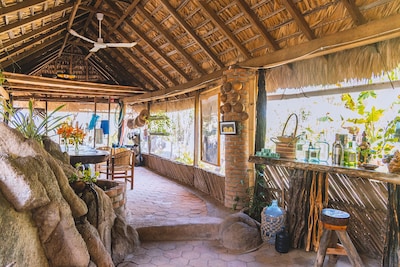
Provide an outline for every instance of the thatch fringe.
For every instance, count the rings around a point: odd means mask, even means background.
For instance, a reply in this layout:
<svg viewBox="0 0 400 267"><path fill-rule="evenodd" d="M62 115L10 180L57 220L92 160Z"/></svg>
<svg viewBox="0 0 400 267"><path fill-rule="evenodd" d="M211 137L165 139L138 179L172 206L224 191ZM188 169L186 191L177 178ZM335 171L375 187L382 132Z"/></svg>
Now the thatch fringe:
<svg viewBox="0 0 400 267"><path fill-rule="evenodd" d="M266 80L266 84L269 92L273 92L280 88L297 88L310 86L334 84L339 83L347 79L369 79L374 76L382 75L385 72L390 71L400 66L400 38L396 38L390 40L381 42L374 44L348 50L325 56L297 62L271 69L267 71Z"/></svg>

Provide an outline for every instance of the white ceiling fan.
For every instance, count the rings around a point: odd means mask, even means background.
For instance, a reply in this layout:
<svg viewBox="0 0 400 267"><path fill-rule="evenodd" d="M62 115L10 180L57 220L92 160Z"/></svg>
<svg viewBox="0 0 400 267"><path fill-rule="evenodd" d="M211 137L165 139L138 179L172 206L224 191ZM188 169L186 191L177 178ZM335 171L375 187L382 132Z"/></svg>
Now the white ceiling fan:
<svg viewBox="0 0 400 267"><path fill-rule="evenodd" d="M96 52L100 49L110 47L123 47L130 48L136 45L137 43L138 42L126 43L104 43L103 39L101 36L101 21L102 21L104 17L103 13L96 13L96 16L99 22L99 36L96 42L79 34L74 30L73 29L69 29L69 33L72 35L94 44L94 47L89 51L92 52Z"/></svg>

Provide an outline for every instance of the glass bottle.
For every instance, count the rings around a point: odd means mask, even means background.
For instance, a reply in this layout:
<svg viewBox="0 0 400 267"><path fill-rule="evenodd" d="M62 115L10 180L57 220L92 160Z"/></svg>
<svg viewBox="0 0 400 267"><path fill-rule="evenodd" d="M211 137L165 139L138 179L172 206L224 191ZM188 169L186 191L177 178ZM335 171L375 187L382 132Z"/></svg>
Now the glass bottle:
<svg viewBox="0 0 400 267"><path fill-rule="evenodd" d="M278 201L274 199L271 204L270 207L269 205L265 211L265 214L272 217L278 217L282 215L283 213L281 209L278 205Z"/></svg>
<svg viewBox="0 0 400 267"><path fill-rule="evenodd" d="M332 165L342 165L343 158L343 154L344 150L343 151L343 146L340 140L340 135L338 134L336 134L334 144L333 142L332 149Z"/></svg>
<svg viewBox="0 0 400 267"><path fill-rule="evenodd" d="M308 150L308 162L315 163L319 163L320 152L320 148L316 147L313 146L311 142L310 143Z"/></svg>
<svg viewBox="0 0 400 267"><path fill-rule="evenodd" d="M305 131L304 133L303 131L296 143L296 160L301 161L306 161L306 151L307 143Z"/></svg>
<svg viewBox="0 0 400 267"><path fill-rule="evenodd" d="M274 244L276 238L276 234L284 228L284 214L282 210L278 205L278 201L273 199L271 205L266 208L265 211L265 217L267 229L268 229L266 233L268 240L269 243Z"/></svg>
<svg viewBox="0 0 400 267"><path fill-rule="evenodd" d="M364 164L369 162L370 158L370 144L367 140L365 130L362 134L362 139L361 143L358 147L358 152L359 150L358 156L358 160L359 164Z"/></svg>
<svg viewBox="0 0 400 267"><path fill-rule="evenodd" d="M353 145L353 140L352 140L348 142L348 146L346 148L344 152L344 166L349 167L356 167L357 165L357 152L354 146Z"/></svg>
<svg viewBox="0 0 400 267"><path fill-rule="evenodd" d="M317 141L315 144L315 148L319 148L319 161L322 162L328 162L329 158L330 146L328 142L326 141L324 132L321 132Z"/></svg>

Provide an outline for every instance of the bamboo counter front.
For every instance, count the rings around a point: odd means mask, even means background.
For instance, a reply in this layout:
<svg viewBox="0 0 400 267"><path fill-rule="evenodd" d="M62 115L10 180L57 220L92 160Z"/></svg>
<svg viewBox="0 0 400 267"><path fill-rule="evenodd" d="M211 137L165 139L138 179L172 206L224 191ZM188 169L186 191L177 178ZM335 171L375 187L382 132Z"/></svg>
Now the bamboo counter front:
<svg viewBox="0 0 400 267"><path fill-rule="evenodd" d="M348 232L359 253L382 260L382 266L398 266L399 260L397 256L399 249L399 223L400 175L392 173L364 169L303 162L285 159L276 159L254 156L250 156L249 162L264 166L261 179L265 180L265 194L267 199L278 199L287 212L287 219L286 226L291 236L291 247L296 248L303 248L307 251L317 250L322 232L322 227L319 221L319 216L322 209L328 207L345 211L351 215Z"/></svg>

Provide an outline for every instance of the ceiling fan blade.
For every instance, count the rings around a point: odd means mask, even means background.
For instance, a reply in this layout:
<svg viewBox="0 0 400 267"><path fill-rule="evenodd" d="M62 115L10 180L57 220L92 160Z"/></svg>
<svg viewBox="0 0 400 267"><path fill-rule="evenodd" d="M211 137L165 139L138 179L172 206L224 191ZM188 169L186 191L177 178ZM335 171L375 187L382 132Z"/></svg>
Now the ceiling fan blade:
<svg viewBox="0 0 400 267"><path fill-rule="evenodd" d="M96 42L79 34L74 30L73 29L69 29L69 33L74 36L82 39L88 42L92 43L96 43Z"/></svg>
<svg viewBox="0 0 400 267"><path fill-rule="evenodd" d="M98 42L94 43L94 47L88 51L92 52L96 52L100 49L108 47L107 46L107 45L103 43L96 43Z"/></svg>
<svg viewBox="0 0 400 267"><path fill-rule="evenodd" d="M93 48L88 51L92 53L96 52L102 48L103 47L95 46Z"/></svg>
<svg viewBox="0 0 400 267"><path fill-rule="evenodd" d="M137 43L138 42L133 42L131 43L104 43L108 46L106 47L123 47L130 48L136 45Z"/></svg>

